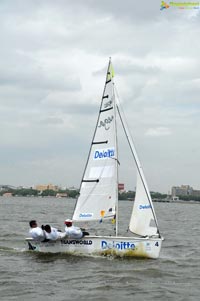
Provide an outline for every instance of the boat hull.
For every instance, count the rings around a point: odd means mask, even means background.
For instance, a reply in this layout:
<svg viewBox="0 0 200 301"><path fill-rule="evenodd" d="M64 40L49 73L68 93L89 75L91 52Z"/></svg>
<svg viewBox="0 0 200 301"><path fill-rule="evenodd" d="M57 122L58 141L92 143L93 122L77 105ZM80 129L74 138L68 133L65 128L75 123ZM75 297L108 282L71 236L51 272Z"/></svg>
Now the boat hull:
<svg viewBox="0 0 200 301"><path fill-rule="evenodd" d="M126 237L104 236L86 236L81 239L69 239L65 238L60 240L55 241L43 242L37 242L30 238L25 239L28 243L29 250L31 250L46 253L67 253L77 255L92 255L126 257L153 258L155 259L159 257L160 252L163 238L142 238Z"/></svg>

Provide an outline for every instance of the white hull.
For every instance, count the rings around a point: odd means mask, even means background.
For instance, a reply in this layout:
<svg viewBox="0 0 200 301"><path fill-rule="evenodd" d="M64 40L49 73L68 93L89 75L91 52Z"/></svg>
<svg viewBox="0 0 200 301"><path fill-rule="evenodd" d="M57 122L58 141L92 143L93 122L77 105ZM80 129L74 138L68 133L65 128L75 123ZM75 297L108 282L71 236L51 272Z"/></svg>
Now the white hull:
<svg viewBox="0 0 200 301"><path fill-rule="evenodd" d="M30 238L27 238L26 241L33 247L34 251L49 253L65 253L77 255L95 255L110 256L128 257L153 258L155 259L159 257L160 249L161 251L162 238L140 238L126 237L104 236L86 236L82 239L69 239L65 238L60 240L55 241L43 242L37 242Z"/></svg>

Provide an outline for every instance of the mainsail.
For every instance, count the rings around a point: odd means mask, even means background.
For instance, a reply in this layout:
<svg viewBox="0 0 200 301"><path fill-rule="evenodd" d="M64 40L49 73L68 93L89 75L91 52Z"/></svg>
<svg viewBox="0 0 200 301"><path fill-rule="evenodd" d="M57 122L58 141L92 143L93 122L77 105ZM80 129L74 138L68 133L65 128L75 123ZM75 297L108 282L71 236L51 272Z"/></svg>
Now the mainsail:
<svg viewBox="0 0 200 301"><path fill-rule="evenodd" d="M86 165L81 184L80 190L80 194L77 201L73 216L73 220L78 221L82 221L99 220L103 218L114 218L116 211L116 205L118 198L118 191L117 191L118 175L117 170L118 158L116 131L116 106L115 108L113 81L114 73L110 60L107 72L106 81L103 94L96 126Z"/></svg>

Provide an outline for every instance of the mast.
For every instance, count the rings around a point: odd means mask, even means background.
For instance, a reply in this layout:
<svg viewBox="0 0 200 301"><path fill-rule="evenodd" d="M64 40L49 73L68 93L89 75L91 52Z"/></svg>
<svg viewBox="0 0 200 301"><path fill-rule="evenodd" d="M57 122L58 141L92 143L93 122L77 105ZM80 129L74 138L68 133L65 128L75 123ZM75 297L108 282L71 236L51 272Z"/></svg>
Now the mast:
<svg viewBox="0 0 200 301"><path fill-rule="evenodd" d="M118 236L118 209L119 205L118 190L119 177L118 168L119 161L118 160L118 145L117 134L117 130L116 113L117 107L115 97L115 87L113 82L113 92L112 90L113 96L113 102L115 103L113 103L115 119L116 138L116 145L117 153L117 157L115 158L117 166L116 171L117 171L116 188L116 198L117 196L116 205L116 217L115 220L116 218L115 226L116 224L115 231L115 235Z"/></svg>
<svg viewBox="0 0 200 301"><path fill-rule="evenodd" d="M118 104L116 104L117 109L123 128L124 132L126 136L129 146L135 162L137 169L147 196L149 203L151 206L152 213L154 218L157 229L157 233L159 234L159 237L161 237L158 227L158 223L155 212L153 206L150 193L148 188L147 185L142 168L138 157L137 154L133 141L129 132L128 128L126 124L123 120L121 113L119 99L118 100Z"/></svg>

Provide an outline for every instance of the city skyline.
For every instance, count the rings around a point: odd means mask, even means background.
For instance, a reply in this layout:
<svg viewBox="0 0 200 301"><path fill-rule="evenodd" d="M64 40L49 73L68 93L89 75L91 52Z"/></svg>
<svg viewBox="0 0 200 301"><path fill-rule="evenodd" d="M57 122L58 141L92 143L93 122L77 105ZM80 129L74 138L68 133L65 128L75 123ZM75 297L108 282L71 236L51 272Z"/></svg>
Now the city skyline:
<svg viewBox="0 0 200 301"><path fill-rule="evenodd" d="M20 186L15 186L7 184L0 184L0 192L1 190L12 189L32 189L40 191L48 190L52 190L56 191L61 190L79 190L80 187L77 187L73 185L71 186L64 186L53 183L39 183L41 184L37 184L29 186L19 185ZM163 194L165 194L174 196L177 195L189 195L191 194L200 195L200 191L197 187L193 187L188 184L182 184L179 186L173 185L170 187L170 191L169 191ZM131 191L135 191L134 189L130 190L131 189L126 189L126 187L125 183L118 183L118 190L126 192ZM161 193L160 191L152 191L150 192Z"/></svg>

